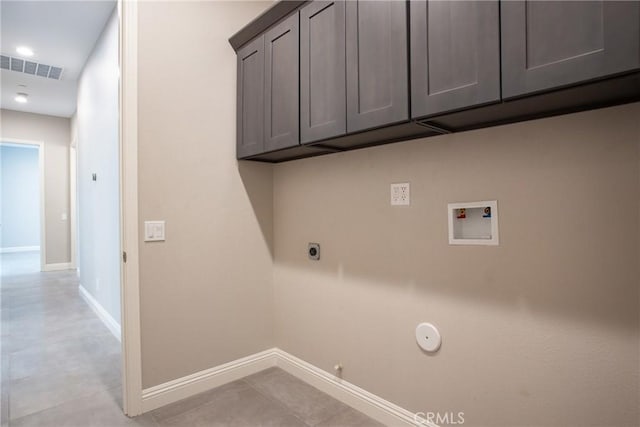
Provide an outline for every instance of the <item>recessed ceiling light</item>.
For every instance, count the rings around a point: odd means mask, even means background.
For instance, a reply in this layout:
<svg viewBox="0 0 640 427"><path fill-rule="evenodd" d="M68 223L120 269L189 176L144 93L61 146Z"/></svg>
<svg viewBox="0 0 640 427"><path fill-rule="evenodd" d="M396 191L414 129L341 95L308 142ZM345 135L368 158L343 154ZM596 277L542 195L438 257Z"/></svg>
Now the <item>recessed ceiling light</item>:
<svg viewBox="0 0 640 427"><path fill-rule="evenodd" d="M21 103L26 103L28 99L28 94L24 93L17 93L15 98L14 98L16 102Z"/></svg>
<svg viewBox="0 0 640 427"><path fill-rule="evenodd" d="M19 46L15 49L18 54L23 56L30 57L34 55L34 53L32 49L26 46Z"/></svg>

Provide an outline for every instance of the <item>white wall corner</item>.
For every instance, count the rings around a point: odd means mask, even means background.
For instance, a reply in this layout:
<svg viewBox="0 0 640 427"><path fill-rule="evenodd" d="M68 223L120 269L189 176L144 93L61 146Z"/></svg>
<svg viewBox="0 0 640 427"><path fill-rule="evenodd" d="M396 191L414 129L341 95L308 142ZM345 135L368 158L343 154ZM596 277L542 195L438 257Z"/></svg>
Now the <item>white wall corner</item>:
<svg viewBox="0 0 640 427"><path fill-rule="evenodd" d="M88 291L80 284L78 288L80 295L113 335L119 342L121 339L121 329L120 325Z"/></svg>

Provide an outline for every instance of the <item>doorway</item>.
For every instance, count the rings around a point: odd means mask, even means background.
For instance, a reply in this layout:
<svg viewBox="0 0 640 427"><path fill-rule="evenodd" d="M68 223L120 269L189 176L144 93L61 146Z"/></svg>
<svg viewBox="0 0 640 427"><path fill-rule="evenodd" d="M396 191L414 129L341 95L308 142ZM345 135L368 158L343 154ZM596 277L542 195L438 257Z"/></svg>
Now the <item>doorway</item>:
<svg viewBox="0 0 640 427"><path fill-rule="evenodd" d="M2 98L3 137L45 140L38 148L39 163L46 159L46 215L38 215L38 220L46 220L49 248L45 262L44 223L41 237L33 246L39 245L41 257L32 276L4 275L1 280L2 318L2 359L12 361L3 365L0 410L2 423L40 423L41 419L53 419L60 407L95 408L97 395L101 408L123 417L122 410L127 410L127 395L124 391L121 334L121 269L119 149L120 18L115 0L70 2L2 2L2 92L13 96ZM64 198L55 198L58 190L65 193ZM44 190L44 175L41 184L38 188Z"/></svg>
<svg viewBox="0 0 640 427"><path fill-rule="evenodd" d="M44 173L44 143L37 141L24 141L3 139L0 143L0 248L1 261L0 266L3 275L9 275L36 273L44 270L46 259L45 217L44 204L45 196Z"/></svg>

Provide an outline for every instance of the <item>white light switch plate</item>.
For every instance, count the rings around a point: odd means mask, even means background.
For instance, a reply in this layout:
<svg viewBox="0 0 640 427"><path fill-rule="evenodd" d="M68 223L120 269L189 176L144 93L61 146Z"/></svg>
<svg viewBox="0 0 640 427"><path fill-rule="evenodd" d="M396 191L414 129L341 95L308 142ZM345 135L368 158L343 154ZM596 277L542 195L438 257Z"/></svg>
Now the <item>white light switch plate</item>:
<svg viewBox="0 0 640 427"><path fill-rule="evenodd" d="M144 241L148 242L153 241L165 241L165 221L145 221L145 236Z"/></svg>
<svg viewBox="0 0 640 427"><path fill-rule="evenodd" d="M410 183L392 183L391 186L391 197L390 201L391 205L395 206L402 205L410 205Z"/></svg>

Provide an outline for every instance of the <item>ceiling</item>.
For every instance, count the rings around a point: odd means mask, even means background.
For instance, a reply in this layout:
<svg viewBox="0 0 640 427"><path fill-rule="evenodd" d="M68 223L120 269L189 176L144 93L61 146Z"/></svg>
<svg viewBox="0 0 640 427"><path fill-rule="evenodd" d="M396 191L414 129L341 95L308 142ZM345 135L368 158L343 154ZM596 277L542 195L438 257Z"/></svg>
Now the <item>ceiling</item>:
<svg viewBox="0 0 640 427"><path fill-rule="evenodd" d="M70 117L75 112L76 106L77 81L87 59L116 5L116 1L43 1L21 0L0 0L0 54L7 56L22 58L16 51L17 46L29 46L35 54L27 60L63 68L60 80L56 80L4 69L0 69L0 108L65 117ZM17 92L24 92L29 95L27 104L20 104L14 100Z"/></svg>

